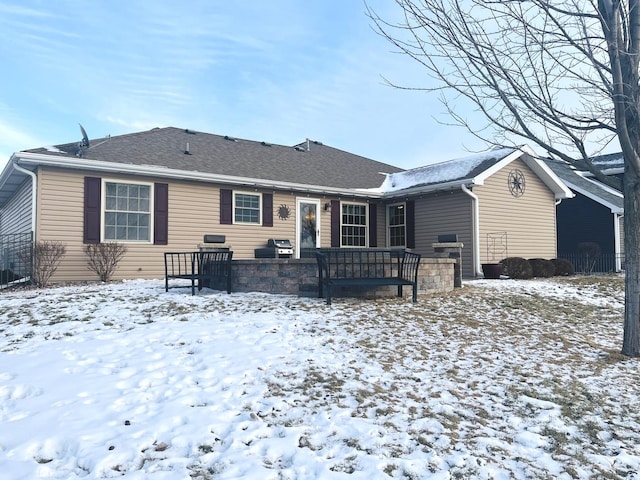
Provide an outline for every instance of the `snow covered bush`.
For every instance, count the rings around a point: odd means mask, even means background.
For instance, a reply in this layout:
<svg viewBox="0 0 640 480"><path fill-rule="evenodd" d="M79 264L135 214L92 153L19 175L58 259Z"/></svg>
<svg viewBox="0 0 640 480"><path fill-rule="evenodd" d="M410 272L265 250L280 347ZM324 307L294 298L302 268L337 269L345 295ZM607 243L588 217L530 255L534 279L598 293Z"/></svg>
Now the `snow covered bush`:
<svg viewBox="0 0 640 480"><path fill-rule="evenodd" d="M124 244L116 242L107 242L98 244L87 244L84 249L88 257L88 265L89 269L97 274L104 283L109 281L118 264L128 249Z"/></svg>
<svg viewBox="0 0 640 480"><path fill-rule="evenodd" d="M509 257L500 261L504 266L504 273L513 279L528 279L532 278L533 274L531 265L527 259L520 257Z"/></svg>
<svg viewBox="0 0 640 480"><path fill-rule="evenodd" d="M554 263L550 260L541 258L534 258L529 260L532 270L533 277L546 278L554 276L555 272L555 267Z"/></svg>

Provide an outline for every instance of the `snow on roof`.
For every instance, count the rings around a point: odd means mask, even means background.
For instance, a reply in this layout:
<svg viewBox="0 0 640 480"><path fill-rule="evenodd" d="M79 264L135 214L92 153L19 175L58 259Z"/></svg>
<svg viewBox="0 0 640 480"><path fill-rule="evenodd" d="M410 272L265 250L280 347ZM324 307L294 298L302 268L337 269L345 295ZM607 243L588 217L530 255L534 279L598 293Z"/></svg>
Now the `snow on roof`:
<svg viewBox="0 0 640 480"><path fill-rule="evenodd" d="M43 147L47 152L56 153L66 153L64 152L55 146L51 145Z"/></svg>
<svg viewBox="0 0 640 480"><path fill-rule="evenodd" d="M622 167L624 164L624 159L623 155L620 151L619 153L604 155L597 157L592 158L593 164L599 166L600 168L607 167Z"/></svg>
<svg viewBox="0 0 640 480"><path fill-rule="evenodd" d="M462 180L470 179L493 164L518 150L514 148L499 148L471 156L456 159L440 163L419 167L401 172L388 174L379 191L386 193L423 185L439 184ZM478 168L486 164L485 168Z"/></svg>

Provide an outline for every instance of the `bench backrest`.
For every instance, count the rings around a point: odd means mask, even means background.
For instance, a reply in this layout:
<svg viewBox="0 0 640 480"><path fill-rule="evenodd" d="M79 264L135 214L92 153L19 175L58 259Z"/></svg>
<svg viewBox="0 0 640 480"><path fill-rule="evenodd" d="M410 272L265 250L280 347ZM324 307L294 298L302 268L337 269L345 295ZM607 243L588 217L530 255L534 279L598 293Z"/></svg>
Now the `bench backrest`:
<svg viewBox="0 0 640 480"><path fill-rule="evenodd" d="M401 249L376 249L332 248L330 249L319 249L316 253L320 276L324 278L381 278L404 277L406 270L403 265L404 259L407 252ZM417 255L419 261L420 256Z"/></svg>
<svg viewBox="0 0 640 480"><path fill-rule="evenodd" d="M200 271L203 276L229 276L231 269L231 264L233 253L232 251L207 251L199 253Z"/></svg>

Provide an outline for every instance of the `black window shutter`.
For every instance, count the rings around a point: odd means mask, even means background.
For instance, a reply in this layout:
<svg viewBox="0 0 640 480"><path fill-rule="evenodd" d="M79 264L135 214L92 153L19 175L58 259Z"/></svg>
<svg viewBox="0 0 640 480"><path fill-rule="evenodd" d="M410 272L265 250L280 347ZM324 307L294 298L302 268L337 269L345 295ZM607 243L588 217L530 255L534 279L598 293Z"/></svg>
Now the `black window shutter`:
<svg viewBox="0 0 640 480"><path fill-rule="evenodd" d="M233 217L232 213L233 209L233 203L232 190L226 189L220 189L220 224L233 224Z"/></svg>
<svg viewBox="0 0 640 480"><path fill-rule="evenodd" d="M262 193L262 226L267 227L273 227L273 194L267 193Z"/></svg>
<svg viewBox="0 0 640 480"><path fill-rule="evenodd" d="M168 184L162 183L154 183L154 244L159 245L168 245Z"/></svg>
<svg viewBox="0 0 640 480"><path fill-rule="evenodd" d="M369 209L369 247L377 247L377 205L370 203L368 207Z"/></svg>
<svg viewBox="0 0 640 480"><path fill-rule="evenodd" d="M411 249L415 248L415 201L406 201L406 216L405 220L406 228L406 247Z"/></svg>
<svg viewBox="0 0 640 480"><path fill-rule="evenodd" d="M331 247L340 247L341 229L341 215L340 202L337 200L331 200Z"/></svg>
<svg viewBox="0 0 640 480"><path fill-rule="evenodd" d="M83 242L86 244L95 244L100 243L101 234L101 188L102 182L100 177L84 177L84 223Z"/></svg>

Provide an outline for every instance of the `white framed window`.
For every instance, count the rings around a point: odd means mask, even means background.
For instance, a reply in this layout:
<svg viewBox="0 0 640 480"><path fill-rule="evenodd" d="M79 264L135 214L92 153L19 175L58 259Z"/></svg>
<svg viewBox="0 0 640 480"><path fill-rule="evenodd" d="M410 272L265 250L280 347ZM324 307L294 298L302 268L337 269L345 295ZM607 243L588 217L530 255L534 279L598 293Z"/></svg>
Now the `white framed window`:
<svg viewBox="0 0 640 480"><path fill-rule="evenodd" d="M144 242L150 242L152 229L152 212L153 190L151 183L135 183L103 179L103 227L102 231L103 241Z"/></svg>
<svg viewBox="0 0 640 480"><path fill-rule="evenodd" d="M405 203L387 205L387 238L389 247L406 247L406 207Z"/></svg>
<svg viewBox="0 0 640 480"><path fill-rule="evenodd" d="M368 217L368 211L367 204L351 203L343 202L341 205L341 246L346 247L367 247Z"/></svg>
<svg viewBox="0 0 640 480"><path fill-rule="evenodd" d="M255 193L237 191L233 191L233 217L234 223L247 224L252 224L261 225L261 211L262 195Z"/></svg>

